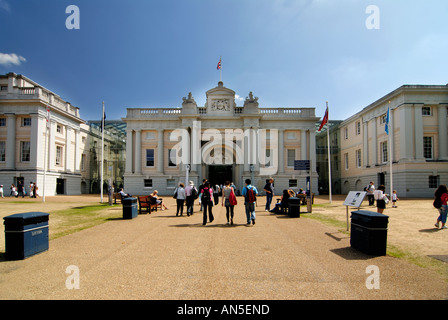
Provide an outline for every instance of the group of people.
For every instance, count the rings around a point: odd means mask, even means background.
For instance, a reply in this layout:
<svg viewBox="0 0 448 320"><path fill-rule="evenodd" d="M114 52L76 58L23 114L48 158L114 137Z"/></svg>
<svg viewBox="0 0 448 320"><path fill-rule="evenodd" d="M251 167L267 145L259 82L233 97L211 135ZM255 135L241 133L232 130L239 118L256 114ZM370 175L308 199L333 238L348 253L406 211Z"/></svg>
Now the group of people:
<svg viewBox="0 0 448 320"><path fill-rule="evenodd" d="M17 185L11 184L10 189L10 197L12 196L16 197L16 198L21 196L23 199L27 194L26 189L24 185L19 181ZM38 188L36 184L37 183L30 182L29 189L29 197L31 198L35 198L40 195L38 193ZM3 199L4 197L4 190L3 185L0 185L0 195Z"/></svg>
<svg viewBox="0 0 448 320"><path fill-rule="evenodd" d="M396 190L393 190L390 200L388 197L389 195L385 193L386 189L384 185L381 185L376 189L373 181L371 181L368 186L363 189L366 191L369 204L369 206L375 206L375 200L378 213L383 213L384 209L386 209L386 203L387 205L391 199L392 202L392 208L397 208L397 200L399 200Z"/></svg>
<svg viewBox="0 0 448 320"><path fill-rule="evenodd" d="M173 196L176 200L177 205L176 216L183 216L184 205L186 200L187 216L193 215L194 211L193 208L195 199L199 199L200 209L203 213L203 225L205 225L214 221L213 206L219 205L219 196L221 196L221 205L226 208L227 224L233 225L234 213L234 207L237 203L235 194L236 188L234 184L227 180L224 186L213 185L213 187L207 179L203 179L202 183L197 189L191 180L186 188L182 182L176 189ZM245 206L247 222L247 225L255 224L255 209L256 197L258 193L256 187L252 186L250 179L245 179L245 186L242 190L242 194L245 199Z"/></svg>

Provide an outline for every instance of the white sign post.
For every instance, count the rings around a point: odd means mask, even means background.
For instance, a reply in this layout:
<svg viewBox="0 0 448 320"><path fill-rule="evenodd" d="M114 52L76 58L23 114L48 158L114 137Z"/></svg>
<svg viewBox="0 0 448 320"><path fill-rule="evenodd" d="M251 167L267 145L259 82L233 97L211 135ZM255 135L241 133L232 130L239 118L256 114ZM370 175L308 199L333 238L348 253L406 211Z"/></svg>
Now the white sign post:
<svg viewBox="0 0 448 320"><path fill-rule="evenodd" d="M349 231L349 219L348 208L349 206L356 207L359 209L363 201L366 194L366 192L364 191L350 191L346 198L344 202L344 204L346 207L346 213L347 231Z"/></svg>

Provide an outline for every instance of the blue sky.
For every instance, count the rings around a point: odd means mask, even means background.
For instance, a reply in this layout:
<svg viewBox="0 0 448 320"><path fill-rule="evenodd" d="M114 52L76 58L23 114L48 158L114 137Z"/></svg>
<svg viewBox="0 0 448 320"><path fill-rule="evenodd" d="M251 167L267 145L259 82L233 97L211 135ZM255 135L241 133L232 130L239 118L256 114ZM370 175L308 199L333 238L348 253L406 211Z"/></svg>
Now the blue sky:
<svg viewBox="0 0 448 320"><path fill-rule="evenodd" d="M108 120L124 118L128 107L180 107L184 96L191 92L199 106L205 105L205 91L218 85L219 72L215 69L221 55L223 84L243 99L251 91L257 96L261 107L316 107L316 116L323 117L325 110L325 102L329 101L331 120L343 120L403 84L448 84L448 0L415 1L393 0L200 0L69 0L0 0L0 74L11 72L25 75L80 108L81 117L86 120L100 119L101 105L104 100ZM80 9L80 30L66 29L66 7L74 4ZM365 22L372 14L365 11L370 4L379 8L379 29L368 29ZM237 100L237 105L243 105L243 100Z"/></svg>

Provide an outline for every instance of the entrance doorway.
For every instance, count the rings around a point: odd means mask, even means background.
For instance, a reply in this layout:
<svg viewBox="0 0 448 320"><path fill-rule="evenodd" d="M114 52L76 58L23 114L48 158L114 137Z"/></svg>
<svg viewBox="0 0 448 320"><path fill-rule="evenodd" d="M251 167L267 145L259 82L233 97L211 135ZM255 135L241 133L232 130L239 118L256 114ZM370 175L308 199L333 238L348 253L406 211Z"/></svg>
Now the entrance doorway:
<svg viewBox="0 0 448 320"><path fill-rule="evenodd" d="M228 181L232 182L233 180L233 166L231 165L209 165L208 168L208 174L207 178L210 183L214 185L215 184L221 185L222 184L224 185L226 181Z"/></svg>
<svg viewBox="0 0 448 320"><path fill-rule="evenodd" d="M56 194L65 194L65 179L57 179L56 182Z"/></svg>

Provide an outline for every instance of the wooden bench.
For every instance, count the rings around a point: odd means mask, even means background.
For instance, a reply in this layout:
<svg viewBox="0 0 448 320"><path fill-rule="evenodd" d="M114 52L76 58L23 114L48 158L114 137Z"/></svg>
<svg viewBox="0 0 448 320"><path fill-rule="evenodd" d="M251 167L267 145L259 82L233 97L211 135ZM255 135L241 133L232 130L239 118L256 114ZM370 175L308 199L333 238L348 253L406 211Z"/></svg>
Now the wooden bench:
<svg viewBox="0 0 448 320"><path fill-rule="evenodd" d="M113 193L113 203L116 204L117 204L117 200L119 200L121 204L122 197L120 193L116 192L117 193Z"/></svg>
<svg viewBox="0 0 448 320"><path fill-rule="evenodd" d="M150 212L154 210L157 211L158 206L159 207L161 208L163 206L160 204L158 204L154 198L150 196L138 196L137 199L138 199L139 207L139 214L143 213L141 212L145 210L146 210L147 213L152 213Z"/></svg>

